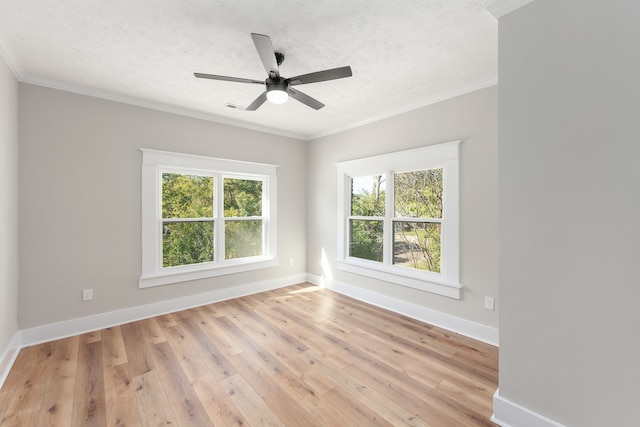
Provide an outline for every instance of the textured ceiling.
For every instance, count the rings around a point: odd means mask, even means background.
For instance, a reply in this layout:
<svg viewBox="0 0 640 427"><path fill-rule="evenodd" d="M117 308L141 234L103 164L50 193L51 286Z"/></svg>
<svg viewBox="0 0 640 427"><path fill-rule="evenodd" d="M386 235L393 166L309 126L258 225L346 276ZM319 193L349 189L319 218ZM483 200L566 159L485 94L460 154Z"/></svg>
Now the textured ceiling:
<svg viewBox="0 0 640 427"><path fill-rule="evenodd" d="M356 0L352 1L316 0L181 0L1 0L0 5L0 51L21 81L102 97L305 139L328 134L406 111L459 94L497 83L497 22L486 9L494 0ZM263 80L266 74L250 36L252 32L270 35L274 48L287 56L279 71L286 77L348 65L353 69L353 77L295 87L327 105L317 111L291 99L284 105L265 104L255 113L229 108L224 104L249 105L264 89L258 85L199 79L193 78L193 72L207 73Z"/></svg>

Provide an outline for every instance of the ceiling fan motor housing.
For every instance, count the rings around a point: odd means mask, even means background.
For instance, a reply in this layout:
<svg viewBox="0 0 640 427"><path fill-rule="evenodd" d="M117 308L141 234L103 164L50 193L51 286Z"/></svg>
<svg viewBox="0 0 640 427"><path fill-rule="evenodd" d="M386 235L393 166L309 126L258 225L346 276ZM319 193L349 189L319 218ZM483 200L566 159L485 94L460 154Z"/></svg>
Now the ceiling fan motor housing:
<svg viewBox="0 0 640 427"><path fill-rule="evenodd" d="M275 104L281 104L286 102L288 98L288 86L289 84L287 80L279 77L275 78L270 77L265 80L266 90L266 98L271 102Z"/></svg>
<svg viewBox="0 0 640 427"><path fill-rule="evenodd" d="M267 92L274 91L272 90L287 92L288 87L288 83L285 79L281 78L277 78L275 79L271 78L267 78L265 81Z"/></svg>

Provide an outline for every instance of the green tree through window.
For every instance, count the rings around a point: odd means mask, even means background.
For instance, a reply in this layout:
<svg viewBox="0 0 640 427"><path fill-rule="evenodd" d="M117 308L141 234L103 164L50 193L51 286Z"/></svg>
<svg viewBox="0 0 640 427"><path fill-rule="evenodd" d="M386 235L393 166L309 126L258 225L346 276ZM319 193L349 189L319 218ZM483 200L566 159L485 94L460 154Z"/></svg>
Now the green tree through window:
<svg viewBox="0 0 640 427"><path fill-rule="evenodd" d="M262 255L262 205L263 183L259 180L224 178L224 206L225 228L225 259L231 259Z"/></svg>
<svg viewBox="0 0 640 427"><path fill-rule="evenodd" d="M449 142L337 162L337 204L339 219L337 230L337 249L336 266L338 270L437 294L460 299L462 286L459 280L460 252L460 214L459 191L460 169L459 156L461 141Z"/></svg>
<svg viewBox="0 0 640 427"><path fill-rule="evenodd" d="M441 224L443 212L443 168L433 169L392 173L393 185L393 218L391 222L393 233L393 265L441 273ZM351 206L349 220L349 256L379 262L384 262L384 238L386 195L384 174L351 178Z"/></svg>
<svg viewBox="0 0 640 427"><path fill-rule="evenodd" d="M169 173L162 173L162 247L163 267L169 267L214 261L214 224L213 213L214 191L214 177Z"/></svg>
<svg viewBox="0 0 640 427"><path fill-rule="evenodd" d="M359 177L351 177L351 217L349 221L350 234L349 255L353 257L382 262L383 260L383 237L386 193L384 184L386 178L382 175Z"/></svg>
<svg viewBox="0 0 640 427"><path fill-rule="evenodd" d="M142 232L141 271L139 286L143 288L233 274L278 266L277 247L277 165L234 160L140 148L142 152Z"/></svg>
<svg viewBox="0 0 640 427"><path fill-rule="evenodd" d="M394 174L394 208L395 212L393 252L393 262L395 265L441 273L441 223L443 212L443 169L434 169L406 172Z"/></svg>

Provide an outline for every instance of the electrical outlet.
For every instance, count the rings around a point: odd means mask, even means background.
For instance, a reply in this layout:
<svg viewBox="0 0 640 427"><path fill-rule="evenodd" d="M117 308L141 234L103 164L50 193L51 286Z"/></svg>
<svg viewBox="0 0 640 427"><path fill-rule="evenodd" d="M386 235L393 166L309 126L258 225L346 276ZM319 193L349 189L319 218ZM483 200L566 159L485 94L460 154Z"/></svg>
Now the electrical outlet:
<svg viewBox="0 0 640 427"><path fill-rule="evenodd" d="M83 301L89 301L93 299L93 290L91 289L84 289L82 292L82 297Z"/></svg>
<svg viewBox="0 0 640 427"><path fill-rule="evenodd" d="M289 266L293 266L294 265L294 261L293 258L290 258L289 261Z"/></svg>
<svg viewBox="0 0 640 427"><path fill-rule="evenodd" d="M490 310L494 310L494 298L490 297L485 297L484 306L484 308Z"/></svg>

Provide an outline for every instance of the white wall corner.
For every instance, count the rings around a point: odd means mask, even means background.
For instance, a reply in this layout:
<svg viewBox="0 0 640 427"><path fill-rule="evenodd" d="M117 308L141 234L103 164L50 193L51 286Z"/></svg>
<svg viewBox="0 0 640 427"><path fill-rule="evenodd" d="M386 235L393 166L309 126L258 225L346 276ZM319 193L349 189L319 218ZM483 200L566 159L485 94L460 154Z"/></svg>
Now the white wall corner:
<svg viewBox="0 0 640 427"><path fill-rule="evenodd" d="M0 358L0 387L1 389L17 356L19 352L20 348L20 333L21 332L17 331L12 338L4 352Z"/></svg>
<svg viewBox="0 0 640 427"><path fill-rule="evenodd" d="M15 77L18 81L22 81L24 76L21 68L19 62L13 52L4 34L0 28L0 55L4 60Z"/></svg>
<svg viewBox="0 0 640 427"><path fill-rule="evenodd" d="M552 420L526 408L508 400L501 396L499 387L495 393L493 399L493 404L494 412L491 421L502 427L565 427L564 425Z"/></svg>
<svg viewBox="0 0 640 427"><path fill-rule="evenodd" d="M495 346L499 346L499 334L497 328L492 327L431 309L409 302L401 300L337 281L312 274L307 274L307 281L314 284L337 292L356 299L420 321L428 324L443 328L448 330Z"/></svg>
<svg viewBox="0 0 640 427"><path fill-rule="evenodd" d="M533 2L535 0L496 0L494 3L487 7L487 10L497 19L522 7L529 3Z"/></svg>

